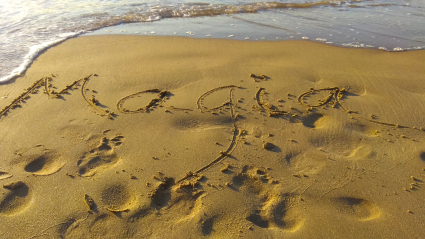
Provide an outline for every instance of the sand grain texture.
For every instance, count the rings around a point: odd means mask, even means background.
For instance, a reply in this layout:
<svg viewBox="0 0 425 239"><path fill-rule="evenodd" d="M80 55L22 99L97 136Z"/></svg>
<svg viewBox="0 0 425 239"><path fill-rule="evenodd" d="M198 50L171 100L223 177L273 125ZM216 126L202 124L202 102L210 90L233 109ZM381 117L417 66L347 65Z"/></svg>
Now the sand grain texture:
<svg viewBox="0 0 425 239"><path fill-rule="evenodd" d="M9 84L0 85L0 120L0 238L221 238L399 238L424 238L425 209L423 205L425 173L425 121L425 51L391 53L377 50L347 49L302 41L255 42L167 37L106 36L84 36L69 40L48 50L39 57L22 77Z"/></svg>

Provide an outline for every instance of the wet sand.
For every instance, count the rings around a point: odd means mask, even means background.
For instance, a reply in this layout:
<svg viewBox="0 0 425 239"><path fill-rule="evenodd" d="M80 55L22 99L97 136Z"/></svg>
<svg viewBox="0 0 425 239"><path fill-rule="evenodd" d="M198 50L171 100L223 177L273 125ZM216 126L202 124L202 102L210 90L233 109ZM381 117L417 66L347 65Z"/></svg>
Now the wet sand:
<svg viewBox="0 0 425 239"><path fill-rule="evenodd" d="M425 127L423 118L425 102L425 51L397 52L342 48L304 41L252 42L174 37L108 36L85 36L69 40L48 50L39 57L22 77L9 84L0 85L0 210L0 238L201 238L419 238L424 237L425 210L423 206L425 173Z"/></svg>

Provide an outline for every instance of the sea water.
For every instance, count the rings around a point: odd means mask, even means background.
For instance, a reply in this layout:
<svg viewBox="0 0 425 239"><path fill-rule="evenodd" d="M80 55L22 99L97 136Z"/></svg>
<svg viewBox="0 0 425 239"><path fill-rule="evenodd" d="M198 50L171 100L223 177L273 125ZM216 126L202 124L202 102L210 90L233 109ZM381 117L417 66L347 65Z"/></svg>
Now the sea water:
<svg viewBox="0 0 425 239"><path fill-rule="evenodd" d="M425 0L355 0L349 1L289 0L267 1L243 0L120 0L16 0L12 1L0 0L0 82L6 82L23 73L41 51L65 40L83 34L119 34L183 36L201 38L214 38L253 41L309 40L337 46L380 49L391 51L400 51L425 49Z"/></svg>

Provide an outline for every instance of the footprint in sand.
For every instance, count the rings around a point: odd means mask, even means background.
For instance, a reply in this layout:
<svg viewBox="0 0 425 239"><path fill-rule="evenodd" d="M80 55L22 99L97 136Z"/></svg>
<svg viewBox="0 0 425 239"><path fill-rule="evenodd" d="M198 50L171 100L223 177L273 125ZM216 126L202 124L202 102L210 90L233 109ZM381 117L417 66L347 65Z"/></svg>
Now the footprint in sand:
<svg viewBox="0 0 425 239"><path fill-rule="evenodd" d="M214 224L214 220L218 217L217 216L213 216L209 218L203 221L202 220L201 228L202 234L203 236L207 236L212 234L214 230L213 228Z"/></svg>
<svg viewBox="0 0 425 239"><path fill-rule="evenodd" d="M64 165L66 161L60 156L53 153L45 153L47 154L39 155L34 155L29 157L29 162L24 168L25 171L31 173L35 175L50 175L59 171Z"/></svg>
<svg viewBox="0 0 425 239"><path fill-rule="evenodd" d="M288 193L280 192L278 184L274 182L272 178L265 170L253 167L244 167L241 173L237 174L233 179L232 187L236 190L243 192L249 193L258 198L257 206L252 208L250 214L245 218L258 227L267 229L274 228L280 229L289 232L295 232L302 226L303 220L299 215L295 207L298 196Z"/></svg>
<svg viewBox="0 0 425 239"><path fill-rule="evenodd" d="M264 203L260 210L256 210L246 219L256 225L263 228L280 228L286 231L293 232L297 231L301 225L299 221L296 217L291 216L289 211L291 207L291 204L294 199L293 195L287 194L278 194L274 195L269 195L269 197L264 200Z"/></svg>
<svg viewBox="0 0 425 239"><path fill-rule="evenodd" d="M134 193L128 186L119 182L108 183L94 193L90 193L95 197L92 198L86 194L84 196L84 200L89 210L85 217L79 215L80 219L73 219L79 216L71 216L72 220L61 223L64 226L57 231L58 237L65 238L128 238L128 234L125 230L126 226L126 222L122 218L128 218L128 214L118 214L123 212L127 212L137 206L138 202Z"/></svg>
<svg viewBox="0 0 425 239"><path fill-rule="evenodd" d="M67 161L68 160L56 152L47 149L41 146L38 146L32 149L31 149L22 156L13 160L11 164L14 165L18 165L23 168L25 172L32 173L33 175L44 176L50 175L57 172L64 166Z"/></svg>
<svg viewBox="0 0 425 239"><path fill-rule="evenodd" d="M128 235L124 235L127 233L123 230L122 220L116 216L109 213L102 213L90 214L85 218L68 222L64 222L63 227L59 229L56 233L59 234L54 238L120 238L128 238Z"/></svg>
<svg viewBox="0 0 425 239"><path fill-rule="evenodd" d="M119 182L107 184L96 193L94 193L94 199L99 206L99 212L95 213L90 213L85 217L80 217L81 219L71 221L57 233L64 238L179 238L176 236L165 234L170 232L162 230L166 227L173 227L174 232L180 228L184 228L193 220L195 220L204 215L201 209L203 204L202 202L203 190L197 190L195 185L186 181L176 184L174 178L163 178L152 190L149 194L150 201L140 202L137 198L136 193L128 186ZM120 214L105 213L103 209L116 213L125 212ZM207 227L203 231L208 232ZM178 233L175 235L183 235Z"/></svg>
<svg viewBox="0 0 425 239"><path fill-rule="evenodd" d="M356 148L353 149L347 157L348 160L360 160L371 159L375 158L377 154L370 145L361 145Z"/></svg>
<svg viewBox="0 0 425 239"><path fill-rule="evenodd" d="M202 177L195 179L182 181L177 184L173 178L163 177L161 179L149 194L150 202L132 211L127 221L134 227L139 228L148 224L153 233L145 236L146 230L139 230L138 235L134 238L178 238L178 235L189 235L188 231L197 231L200 227L195 226L205 216L203 209L204 205L201 199L206 195L199 183ZM201 225L203 236L206 233L211 232L213 221L208 219ZM173 228L173 235L165 234L163 228L169 226ZM160 219L157 215L161 215ZM200 237L196 235L194 238Z"/></svg>
<svg viewBox="0 0 425 239"><path fill-rule="evenodd" d="M302 121L303 125L306 127L311 128L315 128L317 129L325 127L328 123L328 119L323 114L317 113L306 115Z"/></svg>
<svg viewBox="0 0 425 239"><path fill-rule="evenodd" d="M175 184L175 182L173 178L166 178L159 182L158 184L154 190L148 195L151 199L151 207L154 208L159 209L164 207L168 205L168 203L171 199L171 189Z"/></svg>
<svg viewBox="0 0 425 239"><path fill-rule="evenodd" d="M127 211L136 204L136 200L131 191L128 187L122 184L116 183L118 184L113 184L109 185L102 189L101 194L101 200L107 210L114 212L120 212Z"/></svg>
<svg viewBox="0 0 425 239"><path fill-rule="evenodd" d="M192 209L197 213L195 205L197 200L204 192L203 190L198 190L199 182L202 178L200 175L198 178L194 178L191 180L187 180L176 183L174 178L162 177L153 190L148 194L151 201L150 205L152 209L158 210L162 209L166 210L172 208L170 207L177 208L181 205L186 205L192 204L192 206L189 206L184 209L182 208L180 209L180 213L185 214L191 214L189 213L184 213L188 207Z"/></svg>
<svg viewBox="0 0 425 239"><path fill-rule="evenodd" d="M114 149L122 144L124 137L122 136L117 136L109 140L107 137L100 138L97 145L96 145L87 153L83 155L81 159L77 162L78 170L78 174L83 177L89 177L94 175L100 172L113 167L118 164L122 159L115 154Z"/></svg>
<svg viewBox="0 0 425 239"><path fill-rule="evenodd" d="M29 207L31 200L30 190L26 184L20 181L16 181L4 185L0 190L0 215L8 216L12 216L20 213L24 211Z"/></svg>
<svg viewBox="0 0 425 239"><path fill-rule="evenodd" d="M372 220L378 218L381 214L380 208L375 204L367 200L361 198L349 197L340 197L332 200L334 205L338 211L338 212L350 217L357 219L361 221L367 221Z"/></svg>

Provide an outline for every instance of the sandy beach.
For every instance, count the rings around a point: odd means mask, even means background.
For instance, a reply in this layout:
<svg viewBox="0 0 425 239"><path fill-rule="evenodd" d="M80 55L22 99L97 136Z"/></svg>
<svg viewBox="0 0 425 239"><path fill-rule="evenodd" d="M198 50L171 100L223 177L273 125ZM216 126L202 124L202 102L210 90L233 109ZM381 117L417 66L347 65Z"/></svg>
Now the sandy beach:
<svg viewBox="0 0 425 239"><path fill-rule="evenodd" d="M253 42L175 37L109 35L76 37L49 49L39 56L23 76L0 86L0 238L321 238L425 238L425 215L424 199L425 163L425 51L391 52L376 50L343 48L307 41Z"/></svg>

